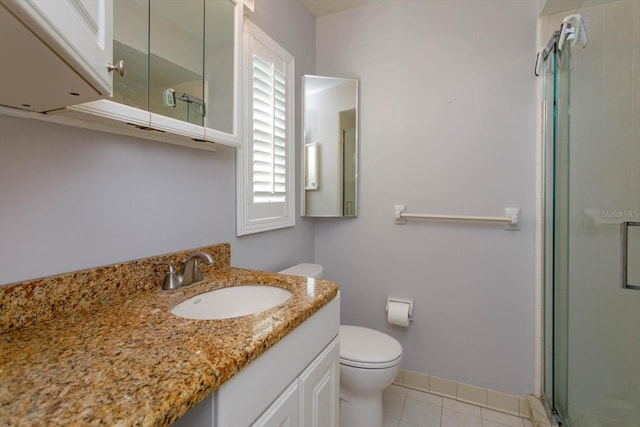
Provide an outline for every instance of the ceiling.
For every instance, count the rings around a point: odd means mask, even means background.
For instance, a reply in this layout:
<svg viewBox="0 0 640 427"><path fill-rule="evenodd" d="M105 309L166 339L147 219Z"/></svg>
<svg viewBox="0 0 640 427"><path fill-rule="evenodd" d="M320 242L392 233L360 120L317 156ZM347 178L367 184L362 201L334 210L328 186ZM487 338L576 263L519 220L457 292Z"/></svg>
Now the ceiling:
<svg viewBox="0 0 640 427"><path fill-rule="evenodd" d="M361 6L372 2L376 0L302 0L302 1L312 13L315 17L327 15L347 9Z"/></svg>

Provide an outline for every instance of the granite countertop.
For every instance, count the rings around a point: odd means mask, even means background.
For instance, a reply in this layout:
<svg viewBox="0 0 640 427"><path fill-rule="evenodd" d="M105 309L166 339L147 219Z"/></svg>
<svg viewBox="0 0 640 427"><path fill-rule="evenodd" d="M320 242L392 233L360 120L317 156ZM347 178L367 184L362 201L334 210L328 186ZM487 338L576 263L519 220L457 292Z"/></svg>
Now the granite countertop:
<svg viewBox="0 0 640 427"><path fill-rule="evenodd" d="M306 283L308 279L229 267L208 272L204 282L174 291L147 290L123 297L121 301L71 316L60 316L48 321L0 334L0 425L47 425L169 425L336 296L338 288L334 283L322 280ZM294 294L288 301L281 305L258 314L223 320L190 320L171 315L170 309L187 298L209 290L243 284L269 284L287 289Z"/></svg>

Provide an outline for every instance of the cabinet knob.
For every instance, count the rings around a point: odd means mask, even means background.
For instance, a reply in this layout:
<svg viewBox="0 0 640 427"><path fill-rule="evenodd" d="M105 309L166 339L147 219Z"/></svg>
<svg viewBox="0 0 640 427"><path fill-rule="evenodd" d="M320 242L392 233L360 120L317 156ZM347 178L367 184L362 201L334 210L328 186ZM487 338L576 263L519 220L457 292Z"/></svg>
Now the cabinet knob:
<svg viewBox="0 0 640 427"><path fill-rule="evenodd" d="M108 69L110 72L113 71L117 71L122 78L126 75L126 66L124 60L120 60L113 64L108 64Z"/></svg>

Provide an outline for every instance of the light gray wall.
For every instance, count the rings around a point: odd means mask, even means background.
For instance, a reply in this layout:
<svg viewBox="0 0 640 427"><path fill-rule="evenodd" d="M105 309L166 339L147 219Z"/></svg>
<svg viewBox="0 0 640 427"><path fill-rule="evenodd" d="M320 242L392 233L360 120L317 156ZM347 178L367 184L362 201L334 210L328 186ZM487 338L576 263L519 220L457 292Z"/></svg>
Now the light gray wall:
<svg viewBox="0 0 640 427"><path fill-rule="evenodd" d="M297 219L297 227L239 238L235 237L235 151L222 146L214 153L40 122L0 116L0 285L18 281L221 242L232 243L232 265L260 269L277 270L294 263L313 259L314 222ZM315 19L298 0L262 0L257 3L253 20L296 58L296 92L300 92L300 75L315 72ZM297 159L296 195L300 194L300 165ZM295 124L300 127L300 117L297 111Z"/></svg>
<svg viewBox="0 0 640 427"><path fill-rule="evenodd" d="M359 208L358 219L316 220L316 261L325 266L325 277L341 284L343 323L367 326L390 333L404 345L403 368L519 395L533 393L534 363L534 327L535 83L534 72L537 1L395 1L379 2L317 19L317 74L361 78ZM505 207L522 208L522 230L506 231L501 226L410 221L407 225L394 225L394 204L407 204L409 212L501 216ZM407 330L386 324L385 304L388 295L415 299L415 320Z"/></svg>

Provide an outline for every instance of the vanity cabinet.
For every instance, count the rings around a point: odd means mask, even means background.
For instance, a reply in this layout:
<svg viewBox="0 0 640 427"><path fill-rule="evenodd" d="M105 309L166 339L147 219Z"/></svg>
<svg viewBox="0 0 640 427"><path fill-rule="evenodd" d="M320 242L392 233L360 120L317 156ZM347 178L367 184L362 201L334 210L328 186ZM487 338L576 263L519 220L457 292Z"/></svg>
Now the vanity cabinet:
<svg viewBox="0 0 640 427"><path fill-rule="evenodd" d="M147 2L114 2L113 61L123 60L127 69L126 76L114 76L112 99L74 105L60 112L61 116L99 124L116 133L121 133L201 148L213 148L213 142L234 146L240 146L242 134L241 93L242 27L245 4L244 0L183 0L179 1Z"/></svg>
<svg viewBox="0 0 640 427"><path fill-rule="evenodd" d="M326 415L327 419L316 425L328 426L333 425L327 421L334 414L333 420L337 423L339 387L339 374L337 369L339 361L339 295L288 334L273 347L268 350L220 387L214 394L216 427L249 426L259 421L267 423L272 409L274 417L283 416L284 409L277 410L280 405L288 407L284 400L278 401L279 397L295 383L299 389L300 425L305 427L314 425L305 422L306 413L313 413L313 406L322 411L318 416ZM258 325L257 330L269 330L270 325ZM326 370L332 372L329 379L325 374ZM318 393L304 391L318 389ZM327 369L335 363L335 369Z"/></svg>
<svg viewBox="0 0 640 427"><path fill-rule="evenodd" d="M251 425L251 427L279 427L283 426L292 427L298 427L302 426L300 418L300 394L298 381L294 381L265 412L258 420Z"/></svg>
<svg viewBox="0 0 640 427"><path fill-rule="evenodd" d="M251 427L291 426L311 427L315 426L338 427L339 407L339 342L336 338L276 400Z"/></svg>
<svg viewBox="0 0 640 427"><path fill-rule="evenodd" d="M314 361L303 373L299 378L301 409L301 425L307 427L317 426L330 427L338 427L339 411L339 357L340 353L338 340L334 340Z"/></svg>
<svg viewBox="0 0 640 427"><path fill-rule="evenodd" d="M317 426L328 427L338 427L339 414L339 295L287 335L282 340L240 371L211 395L173 424L179 427L235 427L240 426L267 427L283 425L309 427ZM269 329L269 325L257 325L256 331Z"/></svg>
<svg viewBox="0 0 640 427"><path fill-rule="evenodd" d="M3 41L0 45L0 57L4 58L4 63L0 70L0 80L3 84L0 93L0 104L27 111L44 112L83 102L109 97L112 91L112 73L109 68L112 56L112 0L0 0L0 37Z"/></svg>

